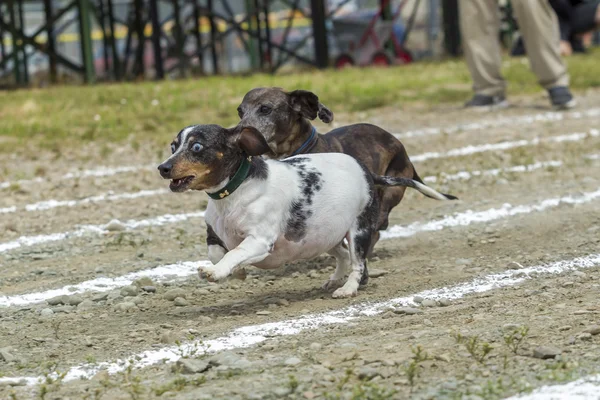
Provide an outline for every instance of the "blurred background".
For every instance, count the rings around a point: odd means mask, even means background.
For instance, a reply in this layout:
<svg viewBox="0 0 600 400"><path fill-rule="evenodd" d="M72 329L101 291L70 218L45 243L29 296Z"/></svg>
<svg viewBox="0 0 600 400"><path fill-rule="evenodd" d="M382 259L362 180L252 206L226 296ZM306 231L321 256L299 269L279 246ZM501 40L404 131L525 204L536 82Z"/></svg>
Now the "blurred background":
<svg viewBox="0 0 600 400"><path fill-rule="evenodd" d="M109 81L176 78L221 74L243 74L255 72L279 73L310 68L405 64L460 54L460 41L456 0L1 0L0 5L0 85L5 87L22 86L42 86L49 83ZM510 47L515 39L516 26L507 0L500 4L503 21L501 38L506 47Z"/></svg>

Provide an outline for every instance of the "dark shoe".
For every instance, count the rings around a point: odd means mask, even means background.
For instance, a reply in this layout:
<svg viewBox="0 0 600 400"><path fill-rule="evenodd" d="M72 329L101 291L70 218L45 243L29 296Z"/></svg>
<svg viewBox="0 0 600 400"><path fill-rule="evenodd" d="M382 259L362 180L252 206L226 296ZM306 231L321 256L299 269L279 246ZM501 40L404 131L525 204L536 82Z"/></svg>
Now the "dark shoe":
<svg viewBox="0 0 600 400"><path fill-rule="evenodd" d="M558 86L549 89L548 91L550 98L552 104L555 109L562 110L570 109L576 106L576 102L568 88L564 86Z"/></svg>
<svg viewBox="0 0 600 400"><path fill-rule="evenodd" d="M485 95L476 94L470 101L465 104L465 107L474 109L479 110L491 110L505 108L508 106L508 102L506 100L504 95L487 96Z"/></svg>

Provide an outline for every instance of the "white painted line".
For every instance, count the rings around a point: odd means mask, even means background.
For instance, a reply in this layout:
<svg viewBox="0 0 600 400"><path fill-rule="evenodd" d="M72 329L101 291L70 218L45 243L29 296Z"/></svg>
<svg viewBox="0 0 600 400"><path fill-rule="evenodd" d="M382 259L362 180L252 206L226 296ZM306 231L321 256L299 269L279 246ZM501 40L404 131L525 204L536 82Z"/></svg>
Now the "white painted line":
<svg viewBox="0 0 600 400"><path fill-rule="evenodd" d="M471 294L484 292L504 287L516 285L528 279L542 275L558 274L580 269L595 267L600 265L600 253L568 260L482 276L471 281L453 286L427 290L404 297L396 298L381 302L353 305L334 311L306 315L293 319L256 325L246 326L235 329L227 335L212 340L188 342L178 346L170 346L155 350L149 350L126 358L126 360L136 360L133 365L137 369L163 362L174 362L179 359L182 351L198 350L198 355L251 346L277 336L296 335L304 331L317 329L323 326L346 323L362 316L375 316L393 307L404 306L416 306L412 300L416 295L424 298L456 300ZM73 367L66 373L64 381L79 379L89 379L103 369L112 374L124 371L129 364L124 360L113 362L103 362L96 364L83 364ZM0 378L0 382L13 381L22 381L33 385L43 377L12 377L10 378Z"/></svg>
<svg viewBox="0 0 600 400"><path fill-rule="evenodd" d="M0 253L14 249L23 247L27 247L50 242L54 242L82 236L89 234L101 235L110 232L106 229L112 222L112 221L107 224L99 225L82 225L79 229L72 231L49 234L45 235L27 236L23 236L13 241L0 243ZM150 226L157 226L184 221L191 218L195 218L204 217L205 211L200 212L177 214L166 214L161 216L140 220L129 220L121 223L123 227L127 231Z"/></svg>
<svg viewBox="0 0 600 400"><path fill-rule="evenodd" d="M488 222L517 215L543 211L547 209L556 207L562 204L584 204L595 200L600 199L600 189L596 190L597 191L584 193L578 196L568 196L552 198L544 200L536 204L514 206L507 203L500 207L477 212L470 210L462 212L436 220L425 222L416 222L406 226L396 225L391 227L385 231L381 232L381 239L387 239L399 237L407 237L412 236L418 232L429 231L435 231L450 227L461 226L467 226L475 223Z"/></svg>
<svg viewBox="0 0 600 400"><path fill-rule="evenodd" d="M62 207L74 207L87 204L104 202L109 201L127 200L159 195L170 193L169 189L158 189L156 190L143 190L136 192L115 194L114 192L110 192L77 200L55 200L53 199L25 205L21 208L17 208L16 206L4 209L0 209L0 213L13 213L22 210L29 212L42 211Z"/></svg>
<svg viewBox="0 0 600 400"><path fill-rule="evenodd" d="M494 208L478 212L474 212L470 210L425 223L417 222L407 226L395 225L380 234L382 240L390 239L398 237L409 237L423 231L434 231L456 226L466 226L474 223L485 222L538 211L543 211L549 208L556 207L562 204L583 204L600 198L600 189L594 192L585 193L579 196L566 196L558 198L548 199L536 204L530 205L513 206L506 204L500 208ZM109 291L121 284L125 287L130 280L130 274L122 277L97 279L46 291L0 297L0 306L23 305L40 302L59 295L73 293L80 293L88 291L102 291L102 285L107 285ZM196 262L183 262L134 272L140 276L150 275L168 282L169 276L159 276L159 272L179 278L196 274L196 270L191 266L207 262L207 260Z"/></svg>
<svg viewBox="0 0 600 400"><path fill-rule="evenodd" d="M425 182L434 183L438 181L438 179L443 182L457 180L469 180L474 177L485 176L497 176L506 173L516 173L531 172L539 169L551 167L559 167L563 165L563 161L549 161L545 162L537 162L532 164L515 166L511 167L491 169L479 171L462 171L452 174L441 173L439 177L435 176L428 176L423 179Z"/></svg>
<svg viewBox="0 0 600 400"><path fill-rule="evenodd" d="M564 113L565 112L550 112L520 116L504 117L496 119L465 123L449 127L438 127L413 130L395 134L396 138L408 138L444 134L451 134L459 132L463 132L474 131L498 127L511 126L520 126L532 124L540 122L549 122L576 119L600 117L600 108L594 108L589 110Z"/></svg>
<svg viewBox="0 0 600 400"><path fill-rule="evenodd" d="M70 295L92 291L97 292L105 292L131 284L136 280L145 277L152 278L155 282L174 281L197 274L198 267L212 265L211 261L199 261L197 262L181 262L173 264L158 266L153 268L130 273L125 275L112 278L102 277L82 282L74 285L70 285L57 289L53 289L41 292L36 292L22 295L8 296L0 296L0 307L19 306L42 302L57 296L66 295Z"/></svg>
<svg viewBox="0 0 600 400"><path fill-rule="evenodd" d="M579 379L566 384L546 386L536 389L531 394L513 396L506 400L593 400L600 400L600 375L596 375Z"/></svg>
<svg viewBox="0 0 600 400"><path fill-rule="evenodd" d="M129 172L136 172L142 170L151 170L157 167L153 165L149 166L133 166L113 167L115 168L101 166L95 169L85 170L68 173L58 178L58 180L67 180L79 178L112 176L117 174ZM4 189L8 188L12 185L22 185L34 183L42 183L47 181L51 181L51 179L39 177L29 180L20 180L12 182L8 181L4 182L0 182L0 189Z"/></svg>
<svg viewBox="0 0 600 400"><path fill-rule="evenodd" d="M410 157L411 161L416 162L442 158L455 157L491 151L507 150L509 149L527 146L534 146L543 143L551 143L572 142L581 141L589 137L596 137L600 136L600 132L596 129L592 129L587 133L574 133L550 137L541 138L539 137L529 140L510 141L490 144L474 145L458 148L445 152L429 152Z"/></svg>

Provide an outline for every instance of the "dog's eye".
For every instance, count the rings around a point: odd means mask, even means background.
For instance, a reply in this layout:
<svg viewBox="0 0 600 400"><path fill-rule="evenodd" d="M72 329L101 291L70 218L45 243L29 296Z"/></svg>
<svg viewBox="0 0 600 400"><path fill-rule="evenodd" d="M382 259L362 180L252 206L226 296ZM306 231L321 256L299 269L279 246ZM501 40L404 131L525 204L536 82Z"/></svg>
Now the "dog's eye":
<svg viewBox="0 0 600 400"><path fill-rule="evenodd" d="M191 149L193 152L197 152L201 151L203 147L200 143L197 142L192 145Z"/></svg>
<svg viewBox="0 0 600 400"><path fill-rule="evenodd" d="M238 111L238 115L240 119L244 117L243 116L244 114L242 109L240 108L238 108L237 111Z"/></svg>
<svg viewBox="0 0 600 400"><path fill-rule="evenodd" d="M272 110L271 106L263 105L259 108L259 113L266 115L270 114Z"/></svg>
<svg viewBox="0 0 600 400"><path fill-rule="evenodd" d="M171 148L172 154L174 154L176 150L176 146L175 144L171 144Z"/></svg>

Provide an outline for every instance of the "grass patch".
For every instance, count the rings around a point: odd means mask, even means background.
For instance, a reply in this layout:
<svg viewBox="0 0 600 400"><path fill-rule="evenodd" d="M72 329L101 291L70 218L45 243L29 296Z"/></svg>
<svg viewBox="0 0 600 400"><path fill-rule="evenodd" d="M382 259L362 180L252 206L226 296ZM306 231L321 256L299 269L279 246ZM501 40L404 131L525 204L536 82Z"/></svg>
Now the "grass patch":
<svg viewBox="0 0 600 400"><path fill-rule="evenodd" d="M0 152L14 152L16 148L34 144L61 153L60 149L87 142L117 143L128 139L138 146L146 141L158 141L163 145L184 126L197 123L214 123L229 126L238 122L236 108L248 90L261 86L278 86L289 90L300 88L314 91L326 105L336 112L362 111L387 106L418 104L434 104L465 101L471 94L471 79L463 60L448 60L437 62L421 62L410 65L375 70L371 68L306 72L290 75L271 75L259 74L251 76L211 77L192 80L112 84L89 86L65 86L0 93L0 138L11 146L0 146ZM596 51L590 55L569 57L568 61L573 90L600 87L600 75L596 73ZM509 82L510 93L536 93L542 91L530 69L521 59L507 58L502 71Z"/></svg>

